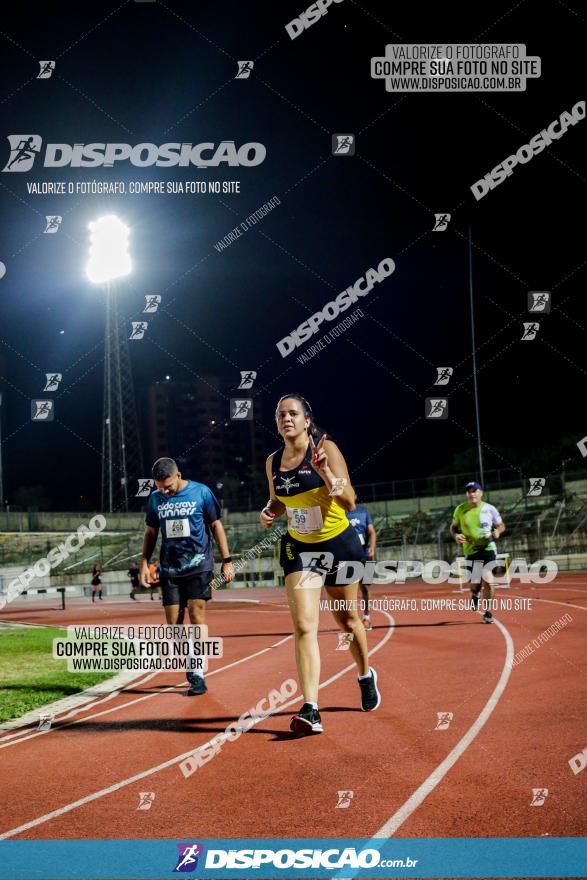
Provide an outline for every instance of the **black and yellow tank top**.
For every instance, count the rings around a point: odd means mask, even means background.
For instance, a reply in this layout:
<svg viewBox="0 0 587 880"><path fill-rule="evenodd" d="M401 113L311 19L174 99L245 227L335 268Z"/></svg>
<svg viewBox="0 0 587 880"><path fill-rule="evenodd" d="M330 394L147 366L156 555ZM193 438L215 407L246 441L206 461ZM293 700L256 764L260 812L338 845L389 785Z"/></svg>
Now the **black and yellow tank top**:
<svg viewBox="0 0 587 880"><path fill-rule="evenodd" d="M309 443L304 458L298 467L287 471L280 471L284 446L274 453L272 459L272 473L275 496L285 505L288 521L288 532L294 538L302 542L313 543L328 540L342 533L350 525L345 512L336 502L334 497L329 495L328 487L310 465L312 452Z"/></svg>

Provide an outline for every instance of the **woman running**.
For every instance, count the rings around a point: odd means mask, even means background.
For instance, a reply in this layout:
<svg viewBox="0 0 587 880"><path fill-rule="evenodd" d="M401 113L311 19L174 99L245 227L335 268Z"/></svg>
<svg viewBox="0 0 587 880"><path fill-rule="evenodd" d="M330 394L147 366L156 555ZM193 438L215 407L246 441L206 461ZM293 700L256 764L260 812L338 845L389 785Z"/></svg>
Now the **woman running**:
<svg viewBox="0 0 587 880"><path fill-rule="evenodd" d="M93 570L91 583L92 589L92 602L94 602L97 592L99 600L102 600L102 587L101 578L102 570L100 564L95 564Z"/></svg>
<svg viewBox="0 0 587 880"><path fill-rule="evenodd" d="M266 469L270 499L260 514L260 521L264 528L270 527L278 516L287 513L289 531L281 539L280 562L284 570L288 602L294 625L296 662L304 699L303 707L291 720L290 728L299 735L323 732L318 705L320 658L318 643L319 603L322 583L333 602L332 612L342 632L349 634L351 652L357 666L363 711L374 711L381 703L375 670L369 667L366 635L357 610L358 583L335 586L336 570L344 562L363 561L364 553L355 530L346 517L346 512L354 509L355 497L345 461L336 444L323 436L319 439L309 403L298 394L286 394L279 400L276 411L277 429L285 444L267 459Z"/></svg>

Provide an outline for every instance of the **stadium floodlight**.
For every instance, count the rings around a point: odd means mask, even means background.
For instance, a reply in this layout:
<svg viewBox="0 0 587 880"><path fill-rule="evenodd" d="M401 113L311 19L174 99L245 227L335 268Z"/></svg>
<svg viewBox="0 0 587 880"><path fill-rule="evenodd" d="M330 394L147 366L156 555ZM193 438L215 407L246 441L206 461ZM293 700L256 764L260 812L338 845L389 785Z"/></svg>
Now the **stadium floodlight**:
<svg viewBox="0 0 587 880"><path fill-rule="evenodd" d="M131 270L131 260L128 251L128 243L129 229L116 215L106 215L89 224L90 234L90 256L86 271L89 279L94 283L105 284L117 278L128 275Z"/></svg>

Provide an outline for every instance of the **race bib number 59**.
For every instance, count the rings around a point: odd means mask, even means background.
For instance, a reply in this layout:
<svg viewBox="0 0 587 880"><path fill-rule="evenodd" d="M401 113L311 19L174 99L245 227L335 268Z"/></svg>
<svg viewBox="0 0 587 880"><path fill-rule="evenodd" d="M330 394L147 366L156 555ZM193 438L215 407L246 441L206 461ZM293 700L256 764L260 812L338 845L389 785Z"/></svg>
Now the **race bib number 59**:
<svg viewBox="0 0 587 880"><path fill-rule="evenodd" d="M321 530L323 526L323 520L320 507L314 507L310 508L287 508L288 524L291 529L299 534L308 534Z"/></svg>

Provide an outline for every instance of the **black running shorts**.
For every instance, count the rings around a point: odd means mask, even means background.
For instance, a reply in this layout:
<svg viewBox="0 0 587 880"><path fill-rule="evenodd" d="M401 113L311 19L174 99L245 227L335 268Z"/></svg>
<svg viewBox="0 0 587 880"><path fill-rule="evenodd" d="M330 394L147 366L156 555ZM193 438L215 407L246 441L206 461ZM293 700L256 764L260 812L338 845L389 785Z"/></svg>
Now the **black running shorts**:
<svg viewBox="0 0 587 880"><path fill-rule="evenodd" d="M294 572L313 571L326 576L324 582L326 586L344 586L335 584L337 570L342 562L364 562L364 549L353 526L350 526L340 534L326 541L310 543L297 540L288 533L281 537L280 562L286 576Z"/></svg>
<svg viewBox="0 0 587 880"><path fill-rule="evenodd" d="M212 598L211 582L213 578L213 574L210 570L180 577L169 577L161 571L160 581L163 606L178 605L186 607L189 599L201 599L207 601Z"/></svg>
<svg viewBox="0 0 587 880"><path fill-rule="evenodd" d="M484 550L479 550L465 557L466 561L472 561L473 564L469 570L469 577L470 575L472 585L479 585L481 581L481 576L477 574L473 577L472 572L475 567L474 563L479 560L484 565L488 563L496 561L496 552L491 550ZM495 567L491 570L493 571Z"/></svg>

